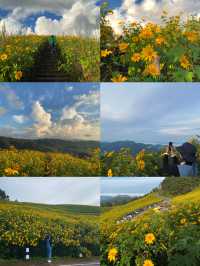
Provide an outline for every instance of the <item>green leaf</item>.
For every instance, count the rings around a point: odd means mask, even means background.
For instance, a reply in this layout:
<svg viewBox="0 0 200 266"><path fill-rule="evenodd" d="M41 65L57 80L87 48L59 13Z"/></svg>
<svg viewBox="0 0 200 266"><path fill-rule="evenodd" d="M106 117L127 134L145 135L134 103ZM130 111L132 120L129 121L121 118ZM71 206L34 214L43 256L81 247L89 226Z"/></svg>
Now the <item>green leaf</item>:
<svg viewBox="0 0 200 266"><path fill-rule="evenodd" d="M197 77L198 81L200 81L200 66L196 66L194 69L194 72Z"/></svg>
<svg viewBox="0 0 200 266"><path fill-rule="evenodd" d="M185 77L185 81L190 82L194 81L193 80L193 74L194 76L193 72L189 71L191 72L187 71L186 70Z"/></svg>

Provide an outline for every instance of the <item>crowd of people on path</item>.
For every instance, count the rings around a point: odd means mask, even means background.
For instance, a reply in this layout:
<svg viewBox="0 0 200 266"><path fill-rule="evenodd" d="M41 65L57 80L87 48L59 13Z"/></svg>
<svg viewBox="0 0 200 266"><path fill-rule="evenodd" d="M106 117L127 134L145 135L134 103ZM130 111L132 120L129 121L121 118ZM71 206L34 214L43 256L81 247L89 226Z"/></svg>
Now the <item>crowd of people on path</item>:
<svg viewBox="0 0 200 266"><path fill-rule="evenodd" d="M189 141L184 143L180 146L179 147L175 147L172 142L169 142L168 146L167 146L165 151L162 155L163 167L162 165L163 173L166 176L196 176L198 175L197 164L197 148L192 144L193 143Z"/></svg>

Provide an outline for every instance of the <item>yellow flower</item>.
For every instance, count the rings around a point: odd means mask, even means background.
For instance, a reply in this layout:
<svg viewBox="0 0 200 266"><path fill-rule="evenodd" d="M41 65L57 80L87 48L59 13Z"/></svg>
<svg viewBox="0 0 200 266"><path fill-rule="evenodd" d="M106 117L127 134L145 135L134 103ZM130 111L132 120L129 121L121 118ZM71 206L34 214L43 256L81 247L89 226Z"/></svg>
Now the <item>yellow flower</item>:
<svg viewBox="0 0 200 266"><path fill-rule="evenodd" d="M146 46L144 49L143 47L142 53L142 57L145 61L149 61L150 62L156 59L157 55L157 54L156 50L155 52L152 46L150 45Z"/></svg>
<svg viewBox="0 0 200 266"><path fill-rule="evenodd" d="M192 43L197 41L198 39L198 34L195 32L186 32L184 33L186 37L188 40L189 41Z"/></svg>
<svg viewBox="0 0 200 266"><path fill-rule="evenodd" d="M7 54L3 53L0 57L1 60L3 61L7 60L8 57Z"/></svg>
<svg viewBox="0 0 200 266"><path fill-rule="evenodd" d="M183 218L180 220L180 224L185 225L187 222L188 221L184 218Z"/></svg>
<svg viewBox="0 0 200 266"><path fill-rule="evenodd" d="M124 53L124 51L125 53L128 47L130 45L126 43L120 43L119 46L119 50Z"/></svg>
<svg viewBox="0 0 200 266"><path fill-rule="evenodd" d="M113 152L108 152L106 155L107 158L112 157L112 156L114 152L112 151Z"/></svg>
<svg viewBox="0 0 200 266"><path fill-rule="evenodd" d="M132 61L135 62L139 62L141 58L140 54L138 53L134 53L132 57L131 58Z"/></svg>
<svg viewBox="0 0 200 266"><path fill-rule="evenodd" d="M136 36L132 38L132 41L136 43L139 42L139 37Z"/></svg>
<svg viewBox="0 0 200 266"><path fill-rule="evenodd" d="M121 75L120 73L119 75L111 79L111 81L116 82L124 82L128 79L126 77Z"/></svg>
<svg viewBox="0 0 200 266"><path fill-rule="evenodd" d="M154 243L156 239L153 233L149 233L145 235L145 243L148 244L153 244Z"/></svg>
<svg viewBox="0 0 200 266"><path fill-rule="evenodd" d="M4 171L5 175L7 176L11 176L18 175L19 174L18 170L10 168L6 168Z"/></svg>
<svg viewBox="0 0 200 266"><path fill-rule="evenodd" d="M139 160L141 161L137 161L137 166L139 170L143 171L145 167L145 163L144 160Z"/></svg>
<svg viewBox="0 0 200 266"><path fill-rule="evenodd" d="M116 259L118 252L116 248L111 248L109 251L108 255L108 259L111 263L112 261L115 262L116 260Z"/></svg>
<svg viewBox="0 0 200 266"><path fill-rule="evenodd" d="M184 54L180 59L180 64L184 69L188 69L191 65L188 59Z"/></svg>
<svg viewBox="0 0 200 266"><path fill-rule="evenodd" d="M156 44L161 45L165 43L166 43L166 41L164 37L157 37L155 41L156 41Z"/></svg>
<svg viewBox="0 0 200 266"><path fill-rule="evenodd" d="M112 177L113 176L112 169L109 169L107 175L108 177Z"/></svg>
<svg viewBox="0 0 200 266"><path fill-rule="evenodd" d="M137 154L136 159L138 161L139 161L143 159L145 154L145 150L143 149Z"/></svg>
<svg viewBox="0 0 200 266"><path fill-rule="evenodd" d="M106 57L110 55L111 53L112 55L112 51L105 49L106 50L102 50L101 53L101 57Z"/></svg>
<svg viewBox="0 0 200 266"><path fill-rule="evenodd" d="M151 37L152 37L153 33L152 33L151 29L147 28L143 28L140 33L139 36L139 37L143 39L147 39Z"/></svg>
<svg viewBox="0 0 200 266"><path fill-rule="evenodd" d="M148 260L150 259L146 260L145 260L143 264L143 266L154 266L154 262L153 264L152 260Z"/></svg>
<svg viewBox="0 0 200 266"><path fill-rule="evenodd" d="M150 75L154 77L159 76L160 74L160 70L159 66L154 63L153 63L149 65L148 65L144 71L144 75Z"/></svg>
<svg viewBox="0 0 200 266"><path fill-rule="evenodd" d="M23 75L22 71L16 71L15 74L15 79L17 80L21 80L21 79Z"/></svg>

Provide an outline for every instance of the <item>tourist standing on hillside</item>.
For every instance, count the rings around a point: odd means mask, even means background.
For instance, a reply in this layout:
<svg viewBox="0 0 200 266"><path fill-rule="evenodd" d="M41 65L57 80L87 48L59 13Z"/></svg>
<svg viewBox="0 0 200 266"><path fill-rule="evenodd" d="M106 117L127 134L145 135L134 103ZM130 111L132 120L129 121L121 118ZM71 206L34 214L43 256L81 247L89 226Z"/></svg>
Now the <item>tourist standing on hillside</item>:
<svg viewBox="0 0 200 266"><path fill-rule="evenodd" d="M48 42L49 40L49 45L51 49L51 53L54 54L56 51L56 37L53 35L50 36Z"/></svg>
<svg viewBox="0 0 200 266"><path fill-rule="evenodd" d="M51 263L52 261L52 240L50 235L47 235L45 239L46 249L48 261L48 263Z"/></svg>

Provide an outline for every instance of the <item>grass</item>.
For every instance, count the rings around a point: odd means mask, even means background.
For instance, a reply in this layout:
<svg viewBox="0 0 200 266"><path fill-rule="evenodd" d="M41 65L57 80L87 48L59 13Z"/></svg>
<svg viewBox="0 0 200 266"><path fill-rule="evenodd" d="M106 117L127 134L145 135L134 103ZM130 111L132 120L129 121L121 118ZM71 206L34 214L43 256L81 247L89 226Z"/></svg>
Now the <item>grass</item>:
<svg viewBox="0 0 200 266"><path fill-rule="evenodd" d="M106 222L106 221L110 223L115 222L122 217L130 212L134 212L133 211L144 207L152 204L160 202L162 199L155 194L157 193L151 193L149 194L136 200L130 202L126 204L114 207L109 210L110 211L103 212L101 219L102 222Z"/></svg>
<svg viewBox="0 0 200 266"><path fill-rule="evenodd" d="M30 150L19 150L15 149L11 150L7 149L2 149L4 150L0 150L0 176L40 176L71 176L99 176L99 159L93 156L93 155L89 158L80 158L67 153L46 152L42 152Z"/></svg>
<svg viewBox="0 0 200 266"><path fill-rule="evenodd" d="M191 202L197 203L200 202L200 187L197 188L190 192L173 198L172 203L177 204L179 204Z"/></svg>
<svg viewBox="0 0 200 266"><path fill-rule="evenodd" d="M159 193L166 196L177 196L183 194L184 194L193 190L198 186L200 185L200 179L197 177L177 177L179 178L172 177L169 177L165 178L161 185L161 188L159 189Z"/></svg>
<svg viewBox="0 0 200 266"><path fill-rule="evenodd" d="M63 215L67 215L69 214L74 215L78 214L79 215L89 215L87 216L94 215L98 215L99 213L99 207L94 206L80 205L74 205L66 204L58 205L40 204L34 203L14 202L4 201L0 201L0 205L1 203L5 204L6 207L13 206L20 207L24 209L26 208L29 209L43 211L55 212L58 214Z"/></svg>

